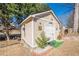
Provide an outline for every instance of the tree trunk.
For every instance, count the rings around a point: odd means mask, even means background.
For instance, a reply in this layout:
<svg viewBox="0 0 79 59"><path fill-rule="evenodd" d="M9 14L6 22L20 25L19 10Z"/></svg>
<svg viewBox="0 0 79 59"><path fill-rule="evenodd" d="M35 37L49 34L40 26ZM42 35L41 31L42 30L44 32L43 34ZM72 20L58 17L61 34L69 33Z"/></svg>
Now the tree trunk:
<svg viewBox="0 0 79 59"><path fill-rule="evenodd" d="M5 33L7 40L8 42L10 38L9 37L9 31L10 30L6 29Z"/></svg>
<svg viewBox="0 0 79 59"><path fill-rule="evenodd" d="M9 41L9 36L7 32L6 31L5 35L6 33L7 41Z"/></svg>
<svg viewBox="0 0 79 59"><path fill-rule="evenodd" d="M78 27L79 15L79 6L78 8L79 4L77 4L79 3L75 4L75 9L74 20L74 33L77 33L78 31Z"/></svg>

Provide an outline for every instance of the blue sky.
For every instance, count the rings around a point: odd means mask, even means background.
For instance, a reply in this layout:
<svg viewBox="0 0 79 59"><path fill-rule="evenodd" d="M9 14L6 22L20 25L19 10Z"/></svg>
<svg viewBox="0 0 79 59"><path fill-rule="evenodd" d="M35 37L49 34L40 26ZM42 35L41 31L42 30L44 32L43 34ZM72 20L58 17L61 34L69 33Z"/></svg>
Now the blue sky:
<svg viewBox="0 0 79 59"><path fill-rule="evenodd" d="M63 24L65 27L67 24L68 18L72 13L74 10L74 4L68 3L49 3L48 5L54 12L59 19Z"/></svg>
<svg viewBox="0 0 79 59"><path fill-rule="evenodd" d="M68 17L71 15L74 10L74 4L68 3L48 3L48 7L49 6L51 10L53 10L56 15L57 16L64 26L66 26L67 25ZM17 19L13 17L13 22L16 23L17 26L17 24L15 20Z"/></svg>

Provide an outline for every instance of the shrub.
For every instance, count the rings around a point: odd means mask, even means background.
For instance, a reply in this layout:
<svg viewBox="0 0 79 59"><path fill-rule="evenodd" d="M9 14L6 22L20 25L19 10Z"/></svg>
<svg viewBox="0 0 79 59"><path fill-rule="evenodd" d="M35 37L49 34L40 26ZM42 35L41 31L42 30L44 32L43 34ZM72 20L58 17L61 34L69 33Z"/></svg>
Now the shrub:
<svg viewBox="0 0 79 59"><path fill-rule="evenodd" d="M43 32L40 36L41 37L37 37L36 42L38 47L43 48L45 48L48 44L48 40Z"/></svg>

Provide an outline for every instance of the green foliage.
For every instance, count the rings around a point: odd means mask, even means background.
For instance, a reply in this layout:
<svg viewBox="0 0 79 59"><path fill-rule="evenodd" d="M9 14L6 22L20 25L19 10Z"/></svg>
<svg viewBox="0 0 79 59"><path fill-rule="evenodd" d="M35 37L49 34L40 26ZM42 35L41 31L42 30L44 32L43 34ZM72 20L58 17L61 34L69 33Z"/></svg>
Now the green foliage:
<svg viewBox="0 0 79 59"><path fill-rule="evenodd" d="M5 27L6 31L6 34L8 34L9 30L7 29L11 26L12 18L13 17L17 18L16 19L16 23L20 24L24 19L25 18L29 15L31 14L40 12L49 10L49 7L48 9L47 4L36 4L30 3L32 4L25 3L21 4L23 3L16 3L18 4L14 3L1 3L0 6L0 24Z"/></svg>
<svg viewBox="0 0 79 59"><path fill-rule="evenodd" d="M8 20L12 18L14 15L16 17L17 21L17 22L19 25L24 18L21 17L24 16L26 17L31 14L38 13L40 12L49 10L49 6L48 8L47 4L40 4L42 3L38 4L30 3L31 4L27 3L22 3L24 4L20 3L8 3L4 4L6 3L1 3L0 6L0 18L4 19L8 19Z"/></svg>
<svg viewBox="0 0 79 59"><path fill-rule="evenodd" d="M16 23L20 24L24 19L25 18L29 15L35 13L45 11L50 9L47 7L47 4L36 4L30 3L32 4L25 3L21 4L23 3L16 3L18 4L14 3L1 3L0 6L0 24L6 28L6 32L7 30L9 33L8 28L11 26L12 18L13 17L15 16L16 20Z"/></svg>
<svg viewBox="0 0 79 59"><path fill-rule="evenodd" d="M50 42L49 41L49 45L56 48L61 46L63 42L64 41L60 40L56 39L58 40L54 40Z"/></svg>
<svg viewBox="0 0 79 59"><path fill-rule="evenodd" d="M40 37L37 37L36 42L38 47L43 48L45 48L48 44L48 40L43 32Z"/></svg>

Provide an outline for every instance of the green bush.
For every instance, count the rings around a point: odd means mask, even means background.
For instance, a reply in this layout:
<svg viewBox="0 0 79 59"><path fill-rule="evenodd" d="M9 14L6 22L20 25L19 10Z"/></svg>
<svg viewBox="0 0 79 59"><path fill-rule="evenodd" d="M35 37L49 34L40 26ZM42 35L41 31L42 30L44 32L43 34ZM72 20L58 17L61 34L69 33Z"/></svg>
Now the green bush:
<svg viewBox="0 0 79 59"><path fill-rule="evenodd" d="M48 44L48 40L43 32L40 36L41 37L37 37L36 42L38 47L43 48L45 48Z"/></svg>
<svg viewBox="0 0 79 59"><path fill-rule="evenodd" d="M36 42L38 47L43 48L44 48L48 45L49 45L55 48L60 47L63 43L63 41L59 39L53 40L49 42L48 41L49 39L45 36L44 31L38 38L37 36Z"/></svg>

